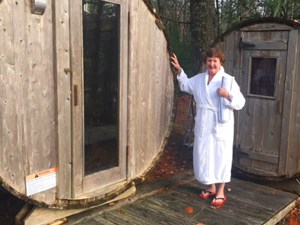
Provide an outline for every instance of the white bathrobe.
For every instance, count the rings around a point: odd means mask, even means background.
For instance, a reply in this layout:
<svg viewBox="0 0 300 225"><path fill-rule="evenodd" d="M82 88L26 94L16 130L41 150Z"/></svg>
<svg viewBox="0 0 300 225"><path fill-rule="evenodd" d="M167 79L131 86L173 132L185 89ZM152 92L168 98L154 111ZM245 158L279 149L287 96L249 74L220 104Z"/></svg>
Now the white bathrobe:
<svg viewBox="0 0 300 225"><path fill-rule="evenodd" d="M196 179L200 182L207 185L217 183L223 183L230 182L231 176L234 129L234 121L233 110L239 110L245 105L245 99L241 92L239 87L233 77L225 73L222 66L221 69L213 78L208 85L208 72L198 74L191 78L187 77L183 70L177 77L181 91L183 91L193 95L196 103L196 111L194 133L194 144L193 155L194 171ZM231 101L225 100L220 101L221 97L217 93L217 89L221 87L223 75L227 79L232 79L231 91L229 90ZM221 101L224 107L228 107L230 116L228 121L220 123L218 114Z"/></svg>

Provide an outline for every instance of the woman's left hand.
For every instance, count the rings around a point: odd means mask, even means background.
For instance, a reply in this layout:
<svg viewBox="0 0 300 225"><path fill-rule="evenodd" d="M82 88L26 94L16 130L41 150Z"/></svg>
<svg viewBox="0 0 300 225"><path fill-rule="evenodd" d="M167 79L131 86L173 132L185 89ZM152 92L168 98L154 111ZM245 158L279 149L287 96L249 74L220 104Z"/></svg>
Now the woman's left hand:
<svg viewBox="0 0 300 225"><path fill-rule="evenodd" d="M231 101L229 93L227 89L225 88L218 88L217 91L218 95L225 98L230 101Z"/></svg>

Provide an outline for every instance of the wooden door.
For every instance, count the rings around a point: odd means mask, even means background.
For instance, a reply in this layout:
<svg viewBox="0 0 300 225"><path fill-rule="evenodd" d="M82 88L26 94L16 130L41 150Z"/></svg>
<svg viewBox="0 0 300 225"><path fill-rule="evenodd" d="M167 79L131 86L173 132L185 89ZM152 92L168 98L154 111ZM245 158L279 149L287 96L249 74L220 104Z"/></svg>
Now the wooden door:
<svg viewBox="0 0 300 225"><path fill-rule="evenodd" d="M71 39L72 91L72 198L91 197L109 192L126 180L126 162L127 96L127 30L128 24L127 1L122 0L96 1L76 0L71 2Z"/></svg>
<svg viewBox="0 0 300 225"><path fill-rule="evenodd" d="M281 138L281 134L283 123L283 115L284 87L286 76L287 50L288 48L287 43L289 31L256 31L247 32L245 31L241 33L240 49L241 53L241 89L246 95L246 104L243 110L239 112L237 119L237 129L234 150L234 164L241 169L257 175L268 176L279 176L281 172L279 169Z"/></svg>

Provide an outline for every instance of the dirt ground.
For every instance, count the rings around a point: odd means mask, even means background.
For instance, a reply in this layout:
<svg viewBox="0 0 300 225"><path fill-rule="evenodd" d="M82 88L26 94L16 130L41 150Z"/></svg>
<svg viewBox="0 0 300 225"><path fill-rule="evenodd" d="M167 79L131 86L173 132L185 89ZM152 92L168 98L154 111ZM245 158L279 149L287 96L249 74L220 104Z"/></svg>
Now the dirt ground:
<svg viewBox="0 0 300 225"><path fill-rule="evenodd" d="M185 127L184 127L188 112L189 97L185 95L181 95L178 99L178 105L174 123L172 127L170 135L166 143L164 151L160 155L158 160L145 176L145 182L152 182L172 176L177 175L185 171L193 168L192 159L192 147L186 147L183 142L184 138L185 131ZM12 195L6 191L0 189L0 225L15 225L15 217L25 203L24 201L20 200ZM299 203L283 220L278 223L278 225L298 225L300 222L300 204Z"/></svg>
<svg viewBox="0 0 300 225"><path fill-rule="evenodd" d="M155 165L147 174L144 182L152 182L156 180L162 179L179 174L185 171L193 168L192 153L192 148L184 145L185 123L188 113L189 97L185 95L178 98L178 105L170 135L164 149Z"/></svg>

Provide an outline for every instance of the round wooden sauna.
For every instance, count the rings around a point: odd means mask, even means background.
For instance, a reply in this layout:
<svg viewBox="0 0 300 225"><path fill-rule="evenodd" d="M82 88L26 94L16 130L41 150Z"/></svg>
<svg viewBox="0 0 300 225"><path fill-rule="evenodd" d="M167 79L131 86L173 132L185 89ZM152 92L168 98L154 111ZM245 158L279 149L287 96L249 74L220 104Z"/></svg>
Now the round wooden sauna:
<svg viewBox="0 0 300 225"><path fill-rule="evenodd" d="M226 61L224 66L226 71L234 76L240 85L241 90L246 98L246 106L240 111L236 112L235 123L234 160L233 164L237 168L243 171L264 179L279 179L292 177L300 174L300 95L299 91L300 83L300 24L295 21L289 21L278 19L258 19L244 22L226 32L217 40L216 45L225 50Z"/></svg>
<svg viewBox="0 0 300 225"><path fill-rule="evenodd" d="M173 113L174 82L169 60L169 52L168 43L164 33L158 25L160 20L151 7L150 1L130 0L59 0L17 1L0 1L0 86L0 151L0 179L2 186L18 197L36 205L54 208L76 208L98 203L102 204L115 198L134 185L134 181L144 174L150 167L161 150L168 135Z"/></svg>

